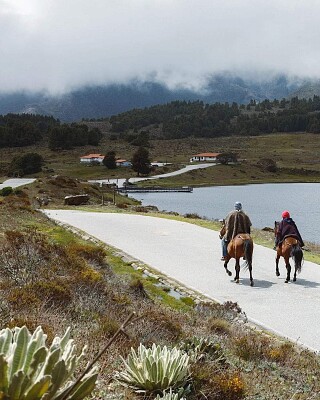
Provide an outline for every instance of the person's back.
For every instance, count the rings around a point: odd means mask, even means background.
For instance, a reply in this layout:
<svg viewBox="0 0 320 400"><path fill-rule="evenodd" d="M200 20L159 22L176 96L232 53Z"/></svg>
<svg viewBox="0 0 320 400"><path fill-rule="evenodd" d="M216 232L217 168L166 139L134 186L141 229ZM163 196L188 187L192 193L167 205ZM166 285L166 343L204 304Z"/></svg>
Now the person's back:
<svg viewBox="0 0 320 400"><path fill-rule="evenodd" d="M250 234L251 230L251 222L248 216L241 209L239 210L235 210L228 214L226 221L226 230L227 228L226 237L228 241L229 241L234 238L237 234L242 233L246 233Z"/></svg>
<svg viewBox="0 0 320 400"><path fill-rule="evenodd" d="M246 233L251 234L251 223L250 219L247 215L242 209L242 204L239 202L235 202L235 210L230 212L225 219L226 232L222 240L222 260L224 260L227 254L227 245L234 237L240 233Z"/></svg>
<svg viewBox="0 0 320 400"><path fill-rule="evenodd" d="M281 244L284 239L289 236L298 239L300 243L301 247L303 247L304 243L299 231L295 223L291 217L290 218L290 214L287 210L282 213L282 220L279 224L277 236L277 245Z"/></svg>

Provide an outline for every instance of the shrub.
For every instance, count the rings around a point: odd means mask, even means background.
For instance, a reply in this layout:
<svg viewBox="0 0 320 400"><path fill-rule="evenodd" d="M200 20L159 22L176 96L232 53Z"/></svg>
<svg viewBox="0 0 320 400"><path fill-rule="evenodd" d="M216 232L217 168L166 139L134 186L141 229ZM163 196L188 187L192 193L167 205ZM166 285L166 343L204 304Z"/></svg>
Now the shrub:
<svg viewBox="0 0 320 400"><path fill-rule="evenodd" d="M234 340L235 353L240 357L245 360L255 360L264 358L267 352L270 347L270 340L265 337L252 334L254 333L249 333L245 335Z"/></svg>
<svg viewBox="0 0 320 400"><path fill-rule="evenodd" d="M197 361L204 358L209 357L214 359L217 361L226 361L222 351L220 344L208 338L198 337L195 336L185 341L180 345L180 349L181 349L187 353L193 361Z"/></svg>
<svg viewBox="0 0 320 400"><path fill-rule="evenodd" d="M215 333L222 334L229 334L230 332L230 323L223 319L210 317L208 321L208 327L210 331Z"/></svg>
<svg viewBox="0 0 320 400"><path fill-rule="evenodd" d="M87 261L96 262L97 264L101 264L103 263L106 256L106 251L102 248L103 247L86 244L74 243L72 243L68 245L68 252L69 252L75 255L80 256L87 260Z"/></svg>
<svg viewBox="0 0 320 400"><path fill-rule="evenodd" d="M37 282L31 285L30 284L30 288L34 294L36 296L43 301L45 301L47 306L60 306L68 304L72 301L72 293L70 289L66 284L66 282L58 279L54 280Z"/></svg>
<svg viewBox="0 0 320 400"><path fill-rule="evenodd" d="M56 399L66 396L66 399L80 400L90 394L94 388L97 377L96 369L92 370L77 383L73 382L73 375L75 370L84 356L85 352L85 346L79 356L75 356L75 346L73 342L70 338L70 330L68 329L62 338L55 337L52 344L49 349L45 344L46 336L39 326L32 335L25 326L21 328L16 327L12 330L7 328L0 331L0 356L1 374L0 378L1 398L9 400L18 400L22 399L26 400L41 399ZM75 386L70 390L71 385Z"/></svg>
<svg viewBox="0 0 320 400"><path fill-rule="evenodd" d="M44 236L32 228L25 232L13 231L5 231L5 242L1 249L0 256L0 269L2 275L20 286L35 282L40 279L44 279L48 275L49 269L47 268L48 260L51 248Z"/></svg>
<svg viewBox="0 0 320 400"><path fill-rule="evenodd" d="M98 319L99 326L97 332L96 330L95 335L99 334L105 337L110 337L114 335L117 331L119 328L119 324L108 316L106 315L100 315Z"/></svg>
<svg viewBox="0 0 320 400"><path fill-rule="evenodd" d="M235 373L236 374L220 374L215 376L213 380L220 398L224 400L239 400L245 398L245 385L242 379L239 374Z"/></svg>
<svg viewBox="0 0 320 400"><path fill-rule="evenodd" d="M0 196L5 196L3 197L10 195L12 192L13 194L13 188L9 186L8 187L4 187L4 188L0 190Z"/></svg>
<svg viewBox="0 0 320 400"><path fill-rule="evenodd" d="M126 361L122 358L126 369L116 375L118 381L125 386L130 387L140 392L160 392L170 388L174 389L186 385L189 374L189 356L177 348L169 349L165 346L162 348L154 344L149 349L140 344L137 354L133 348Z"/></svg>
<svg viewBox="0 0 320 400"><path fill-rule="evenodd" d="M27 174L31 174L39 172L42 170L42 166L44 161L42 156L36 153L27 153L23 155L15 157L10 164L8 171L8 176L23 176Z"/></svg>
<svg viewBox="0 0 320 400"><path fill-rule="evenodd" d="M184 304L188 306L193 307L195 306L195 301L190 297L181 297L180 299Z"/></svg>
<svg viewBox="0 0 320 400"><path fill-rule="evenodd" d="M140 279L134 278L130 283L130 287L133 291L136 294L144 298L149 298L149 297L144 287L143 283Z"/></svg>
<svg viewBox="0 0 320 400"><path fill-rule="evenodd" d="M186 218L193 219L201 219L201 217L196 213L187 213L183 216Z"/></svg>
<svg viewBox="0 0 320 400"><path fill-rule="evenodd" d="M273 347L267 350L266 355L267 358L272 361L279 362L284 362L288 359L291 354L293 350L293 344L288 342L289 343L284 343L282 344L278 347Z"/></svg>

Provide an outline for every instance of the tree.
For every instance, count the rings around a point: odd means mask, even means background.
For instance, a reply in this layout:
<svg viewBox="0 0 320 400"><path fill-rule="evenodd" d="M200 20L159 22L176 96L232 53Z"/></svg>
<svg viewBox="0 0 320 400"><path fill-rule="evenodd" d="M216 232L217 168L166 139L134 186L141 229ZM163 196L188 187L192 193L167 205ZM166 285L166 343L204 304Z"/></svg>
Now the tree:
<svg viewBox="0 0 320 400"><path fill-rule="evenodd" d="M113 151L108 151L106 155L103 160L103 164L109 169L116 169L116 163L115 152Z"/></svg>
<svg viewBox="0 0 320 400"><path fill-rule="evenodd" d="M267 172L277 172L278 169L277 166L276 162L272 159L266 158L262 158L264 159L259 160L258 165L261 169Z"/></svg>
<svg viewBox="0 0 320 400"><path fill-rule="evenodd" d="M100 141L102 137L102 133L99 128L94 128L90 130L89 129L88 136L88 144L94 146L98 146Z"/></svg>
<svg viewBox="0 0 320 400"><path fill-rule="evenodd" d="M9 167L8 174L10 176L22 176L39 172L42 170L43 161L43 157L36 153L28 153L21 156L18 156L13 159Z"/></svg>
<svg viewBox="0 0 320 400"><path fill-rule="evenodd" d="M138 177L141 173L143 175L147 175L149 174L151 170L148 150L143 147L139 147L137 151L133 154L132 161L132 168L136 173L137 171Z"/></svg>
<svg viewBox="0 0 320 400"><path fill-rule="evenodd" d="M235 153L231 153L231 152L229 153L220 153L217 157L217 161L222 164L225 165L226 165L232 162L232 163L237 162L237 155Z"/></svg>

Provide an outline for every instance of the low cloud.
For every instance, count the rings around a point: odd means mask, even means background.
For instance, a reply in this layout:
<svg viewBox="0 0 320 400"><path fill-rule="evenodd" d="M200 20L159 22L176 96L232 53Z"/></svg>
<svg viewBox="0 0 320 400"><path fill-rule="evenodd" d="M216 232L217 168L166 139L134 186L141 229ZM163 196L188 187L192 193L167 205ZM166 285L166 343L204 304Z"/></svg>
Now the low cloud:
<svg viewBox="0 0 320 400"><path fill-rule="evenodd" d="M57 93L84 85L125 82L131 79L150 79L165 83L170 87L177 86L200 88L211 74L227 71L243 76L254 76L266 79L275 73L285 73L292 76L319 78L320 48L318 43L320 2L313 0L306 2L295 0L255 0L93 0L89 2L81 0L12 0L0 2L0 48L1 52L0 91L27 90L46 90Z"/></svg>

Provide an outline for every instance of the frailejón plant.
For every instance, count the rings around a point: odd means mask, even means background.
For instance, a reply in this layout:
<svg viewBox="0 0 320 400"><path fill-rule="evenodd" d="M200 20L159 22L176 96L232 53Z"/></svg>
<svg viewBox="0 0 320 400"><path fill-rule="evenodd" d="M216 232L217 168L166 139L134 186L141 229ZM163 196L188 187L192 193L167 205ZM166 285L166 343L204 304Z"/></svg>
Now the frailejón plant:
<svg viewBox="0 0 320 400"><path fill-rule="evenodd" d="M156 398L153 400L186 400L186 398L185 397L181 397L181 394L179 393L174 393L170 388L170 391L161 395L158 394Z"/></svg>
<svg viewBox="0 0 320 400"><path fill-rule="evenodd" d="M169 349L165 346L162 348L153 344L151 348L147 348L141 344L136 352L132 347L131 352L128 356L127 360L124 360L125 370L116 374L117 380L122 384L138 391L151 392L159 392L171 388L183 387L186 383L189 375L189 356L185 353L177 348Z"/></svg>
<svg viewBox="0 0 320 400"><path fill-rule="evenodd" d="M69 327L62 338L56 336L49 348L45 345L46 337L41 327L38 327L32 335L25 326L21 328L17 327L12 330L7 328L0 331L0 399L7 400L49 400L53 399L57 400L66 398L69 400L81 400L92 392L97 378L97 370L93 369L67 394L74 382L73 375L75 369L79 364L85 353L85 346L78 357L75 353L75 346L73 341L70 337L70 331Z"/></svg>

